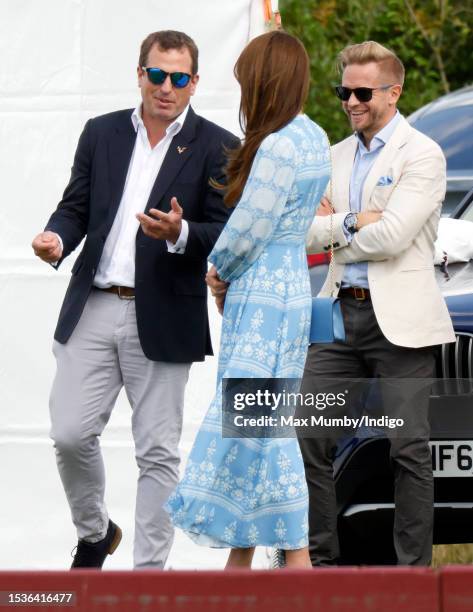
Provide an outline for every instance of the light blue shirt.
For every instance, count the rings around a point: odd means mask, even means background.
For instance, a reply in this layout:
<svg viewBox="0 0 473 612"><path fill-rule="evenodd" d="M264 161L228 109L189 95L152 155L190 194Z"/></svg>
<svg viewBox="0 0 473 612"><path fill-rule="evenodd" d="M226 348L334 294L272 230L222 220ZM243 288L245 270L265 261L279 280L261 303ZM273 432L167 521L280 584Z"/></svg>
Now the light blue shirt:
<svg viewBox="0 0 473 612"><path fill-rule="evenodd" d="M369 151L358 134L356 136L358 140L358 145L350 180L349 201L351 211L356 213L361 211L362 194L365 181L373 165L387 142L392 135L401 117L398 110L392 120L374 136L370 144ZM346 264L343 278L342 279L342 286L358 287L369 288L367 272L368 265L367 261L353 264ZM342 229L350 242L353 235L344 228Z"/></svg>

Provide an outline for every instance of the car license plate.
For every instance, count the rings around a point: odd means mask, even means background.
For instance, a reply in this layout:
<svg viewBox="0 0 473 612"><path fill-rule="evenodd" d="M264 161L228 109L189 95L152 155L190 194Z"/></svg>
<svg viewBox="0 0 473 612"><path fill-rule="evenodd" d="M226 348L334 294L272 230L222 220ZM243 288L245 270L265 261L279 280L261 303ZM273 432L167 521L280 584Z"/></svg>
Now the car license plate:
<svg viewBox="0 0 473 612"><path fill-rule="evenodd" d="M440 441L429 441L432 455L432 467L434 477L473 477L473 441L465 441L459 440L453 441L444 440Z"/></svg>

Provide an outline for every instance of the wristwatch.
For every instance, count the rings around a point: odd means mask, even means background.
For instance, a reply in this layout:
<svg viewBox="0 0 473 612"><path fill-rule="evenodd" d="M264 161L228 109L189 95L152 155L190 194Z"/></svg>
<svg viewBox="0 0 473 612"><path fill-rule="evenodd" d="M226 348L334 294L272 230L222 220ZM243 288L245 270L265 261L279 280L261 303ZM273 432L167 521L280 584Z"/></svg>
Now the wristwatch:
<svg viewBox="0 0 473 612"><path fill-rule="evenodd" d="M345 218L344 221L344 226L347 231L352 234L358 231L356 227L358 219L357 218L357 214L355 213L348 213Z"/></svg>

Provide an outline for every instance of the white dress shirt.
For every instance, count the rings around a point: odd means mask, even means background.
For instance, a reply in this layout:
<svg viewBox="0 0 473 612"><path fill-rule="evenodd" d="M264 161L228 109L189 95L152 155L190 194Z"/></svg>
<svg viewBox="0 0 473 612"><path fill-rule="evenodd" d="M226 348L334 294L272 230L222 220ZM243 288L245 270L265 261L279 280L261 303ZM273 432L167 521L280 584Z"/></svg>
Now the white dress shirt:
<svg viewBox="0 0 473 612"><path fill-rule="evenodd" d="M394 116L372 139L369 150L365 145L363 140L357 132L356 135L358 141L358 145L350 180L350 210L357 213L361 211L361 206L363 190L366 179L370 171L385 145L389 140L393 134L401 118L398 110ZM368 275L368 262L359 262L361 263L346 264L342 281L342 287L361 287L367 289L369 288ZM351 242L353 234L347 231L344 226L343 230L348 241Z"/></svg>
<svg viewBox="0 0 473 612"><path fill-rule="evenodd" d="M103 251L94 280L94 285L100 288L105 288L114 285L134 287L135 277L135 258L136 236L139 226L139 222L136 218L136 214L144 211L157 176L173 138L181 130L188 112L189 106L168 126L165 136L151 149L143 119L141 118L141 105L134 110L131 119L134 128L137 134L134 149L128 170L123 194L111 229L105 242ZM181 233L176 243L167 242L168 252L183 253L186 246L188 234L188 223L183 219Z"/></svg>

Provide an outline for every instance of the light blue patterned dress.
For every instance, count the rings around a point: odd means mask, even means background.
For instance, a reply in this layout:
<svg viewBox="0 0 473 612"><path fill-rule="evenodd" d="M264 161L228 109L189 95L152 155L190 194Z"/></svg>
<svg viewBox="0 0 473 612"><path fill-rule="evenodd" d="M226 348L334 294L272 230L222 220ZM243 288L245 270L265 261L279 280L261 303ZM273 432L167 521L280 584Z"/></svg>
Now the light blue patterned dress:
<svg viewBox="0 0 473 612"><path fill-rule="evenodd" d="M250 547L261 545L290 550L307 546L308 495L302 459L296 438L222 438L221 415L221 378L298 378L302 377L308 345L311 307L311 295L305 248L305 237L329 178L330 167L328 141L323 131L305 115L299 115L282 129L266 137L259 148L241 198L208 258L216 267L220 278L230 283L226 298L223 318L216 394L196 438L182 479L166 506L174 524L182 529L197 543L214 547Z"/></svg>

